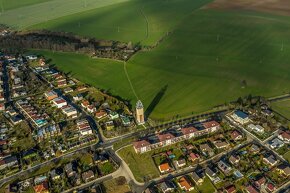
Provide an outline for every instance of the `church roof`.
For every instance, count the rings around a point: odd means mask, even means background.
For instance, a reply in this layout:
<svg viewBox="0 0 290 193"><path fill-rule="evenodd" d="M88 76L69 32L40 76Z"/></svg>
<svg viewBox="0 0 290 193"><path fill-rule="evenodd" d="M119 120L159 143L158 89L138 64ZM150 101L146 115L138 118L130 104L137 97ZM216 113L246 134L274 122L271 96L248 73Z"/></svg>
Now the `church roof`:
<svg viewBox="0 0 290 193"><path fill-rule="evenodd" d="M143 107L143 105L141 101L139 99L136 104L136 108L138 109L142 109Z"/></svg>

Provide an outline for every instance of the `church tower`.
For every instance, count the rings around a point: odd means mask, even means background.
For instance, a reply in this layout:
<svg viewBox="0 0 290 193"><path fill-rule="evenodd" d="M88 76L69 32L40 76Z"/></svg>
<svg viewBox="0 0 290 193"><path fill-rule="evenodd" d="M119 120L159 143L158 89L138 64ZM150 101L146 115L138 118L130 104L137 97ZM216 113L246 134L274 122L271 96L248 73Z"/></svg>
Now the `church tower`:
<svg viewBox="0 0 290 193"><path fill-rule="evenodd" d="M144 112L143 105L141 101L139 99L136 104L136 120L138 125L143 124L145 123Z"/></svg>

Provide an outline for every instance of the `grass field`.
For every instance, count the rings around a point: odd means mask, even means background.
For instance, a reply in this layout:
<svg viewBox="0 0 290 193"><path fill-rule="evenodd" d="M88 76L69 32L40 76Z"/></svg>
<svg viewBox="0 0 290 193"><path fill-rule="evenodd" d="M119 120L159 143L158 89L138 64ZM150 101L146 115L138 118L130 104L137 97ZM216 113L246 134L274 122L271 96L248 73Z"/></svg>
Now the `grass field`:
<svg viewBox="0 0 290 193"><path fill-rule="evenodd" d="M183 18L189 14L194 10L211 1L211 0L152 0L132 0L124 3L114 5L88 11L78 14L71 15L46 22L30 27L33 29L48 29L56 31L66 31L81 35L95 37L99 39L104 39L117 40L127 42L131 41L135 43L140 42L144 45L151 45L155 43L165 34L169 31Z"/></svg>
<svg viewBox="0 0 290 193"><path fill-rule="evenodd" d="M4 11L17 8L31 5L45 2L50 1L52 0L0 0L1 12L4 10Z"/></svg>
<svg viewBox="0 0 290 193"><path fill-rule="evenodd" d="M289 151L282 156L285 158L289 163L290 161L290 151Z"/></svg>
<svg viewBox="0 0 290 193"><path fill-rule="evenodd" d="M35 0L18 0L16 4L16 0L7 0L7 5L14 9L7 10L1 9L0 22L1 24L5 24L13 28L18 29L24 29L32 25L39 24L37 23L47 22L51 20L69 15L107 6L127 1L129 0L105 0L107 1L99 0L51 0L47 1L43 0L38 1L43 3L39 3ZM75 18L76 20L77 14ZM5 4L2 5L5 6Z"/></svg>
<svg viewBox="0 0 290 193"><path fill-rule="evenodd" d="M283 100L285 101L280 101L271 103L271 108L285 117L289 119L290 119L290 100Z"/></svg>
<svg viewBox="0 0 290 193"><path fill-rule="evenodd" d="M198 185L197 187L200 193L211 193L216 191L215 187L213 186L209 178L206 176L204 179L204 183L203 181L202 185Z"/></svg>
<svg viewBox="0 0 290 193"><path fill-rule="evenodd" d="M159 173L157 169L154 164L153 160L151 157L151 153L136 154L132 146L128 146L120 150L118 153L124 160L128 165L134 175L135 179L140 182L144 181L144 177L150 177L151 179L155 178L159 176Z"/></svg>
<svg viewBox="0 0 290 193"><path fill-rule="evenodd" d="M248 94L257 95L262 95L267 97L274 96L289 92L288 84L290 83L289 63L290 59L290 40L289 36L290 24L287 17L274 16L263 14L256 14L252 12L223 12L211 10L200 10L190 15L177 26L175 31L169 36L157 47L151 51L141 52L134 56L127 64L127 70L138 97L142 100L146 107L150 107L152 111L151 118L159 119L164 118L170 119L177 114L181 116L205 111L216 105L231 101ZM133 105L136 101L124 74L123 67L120 63L107 60L93 60L80 55L66 54L47 54L47 58L52 58L59 68L74 75L81 80L102 88L110 89L112 93L131 100Z"/></svg>

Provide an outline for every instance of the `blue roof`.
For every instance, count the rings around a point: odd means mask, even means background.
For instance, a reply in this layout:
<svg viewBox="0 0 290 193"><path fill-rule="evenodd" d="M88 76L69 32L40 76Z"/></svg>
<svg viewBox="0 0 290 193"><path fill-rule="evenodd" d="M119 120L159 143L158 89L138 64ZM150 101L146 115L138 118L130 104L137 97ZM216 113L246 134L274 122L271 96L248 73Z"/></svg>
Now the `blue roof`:
<svg viewBox="0 0 290 193"><path fill-rule="evenodd" d="M247 114L239 110L234 112L236 113L235 114L239 117L243 119L247 118L249 116Z"/></svg>

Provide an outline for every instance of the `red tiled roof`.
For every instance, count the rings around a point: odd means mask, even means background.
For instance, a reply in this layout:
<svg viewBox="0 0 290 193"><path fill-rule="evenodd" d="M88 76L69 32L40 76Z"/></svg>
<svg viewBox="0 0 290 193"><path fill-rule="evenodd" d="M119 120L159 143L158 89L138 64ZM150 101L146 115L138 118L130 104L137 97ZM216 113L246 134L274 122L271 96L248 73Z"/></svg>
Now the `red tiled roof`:
<svg viewBox="0 0 290 193"><path fill-rule="evenodd" d="M34 186L34 188L35 192L38 193L47 192L48 188L48 186L47 182L42 182L44 183Z"/></svg>
<svg viewBox="0 0 290 193"><path fill-rule="evenodd" d="M168 163L164 163L159 166L161 172L162 171L167 171L171 168L170 167Z"/></svg>
<svg viewBox="0 0 290 193"><path fill-rule="evenodd" d="M140 141L133 142L133 147L134 145L135 149L138 149L142 147L149 146L150 144L148 141L144 140Z"/></svg>
<svg viewBox="0 0 290 193"><path fill-rule="evenodd" d="M209 128L215 127L220 125L218 122L214 121L209 121L211 122L206 122L202 124L204 128L205 127L206 129Z"/></svg>
<svg viewBox="0 0 290 193"><path fill-rule="evenodd" d="M192 160L198 159L199 157L199 155L194 153L190 153L189 156Z"/></svg>
<svg viewBox="0 0 290 193"><path fill-rule="evenodd" d="M266 181L265 177L261 177L260 179L255 181L257 184L261 186L262 185L266 182Z"/></svg>
<svg viewBox="0 0 290 193"><path fill-rule="evenodd" d="M231 134L231 138L234 139L235 139L239 136L241 136L241 133L236 130L234 130Z"/></svg>
<svg viewBox="0 0 290 193"><path fill-rule="evenodd" d="M192 187L188 181L185 177L181 177L178 182L179 183L181 187L183 187L187 190L188 190Z"/></svg>
<svg viewBox="0 0 290 193"><path fill-rule="evenodd" d="M267 186L268 190L272 191L271 192L275 190L275 186L271 183L268 183Z"/></svg>
<svg viewBox="0 0 290 193"><path fill-rule="evenodd" d="M160 142L175 138L172 134L168 133L166 134L158 134L157 136L160 141Z"/></svg>
<svg viewBox="0 0 290 193"><path fill-rule="evenodd" d="M195 127L188 127L186 128L182 128L181 131L183 134L184 135L190 134L195 132L198 131Z"/></svg>
<svg viewBox="0 0 290 193"><path fill-rule="evenodd" d="M280 134L282 137L282 138L287 139L289 140L290 138L290 132L287 132L285 131Z"/></svg>
<svg viewBox="0 0 290 193"><path fill-rule="evenodd" d="M228 186L226 189L226 192L229 193L237 192L236 191L236 190L235 186L231 185L232 186Z"/></svg>
<svg viewBox="0 0 290 193"><path fill-rule="evenodd" d="M249 193L258 193L258 192L252 185L248 185L250 186L247 186L247 189Z"/></svg>

